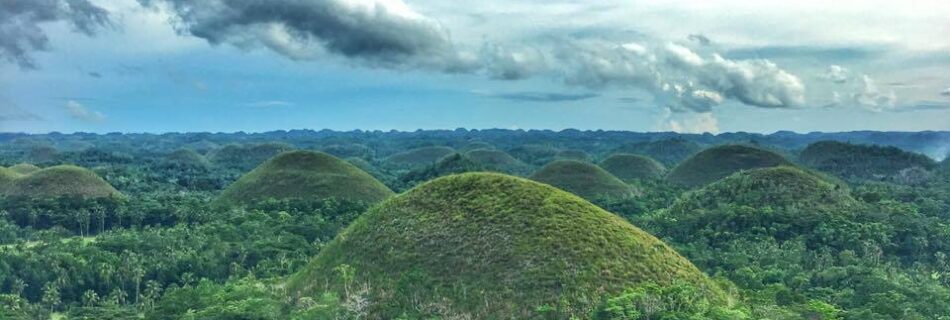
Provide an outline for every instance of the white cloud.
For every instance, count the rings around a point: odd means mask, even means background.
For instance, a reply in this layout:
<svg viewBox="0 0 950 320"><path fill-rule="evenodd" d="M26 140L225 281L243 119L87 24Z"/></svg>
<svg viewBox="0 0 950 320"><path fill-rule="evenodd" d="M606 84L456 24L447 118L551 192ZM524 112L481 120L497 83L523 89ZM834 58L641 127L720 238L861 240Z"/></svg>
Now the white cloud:
<svg viewBox="0 0 950 320"><path fill-rule="evenodd" d="M821 78L831 81L835 83L844 83L848 81L850 77L850 71L843 67L836 65L831 65L821 76Z"/></svg>
<svg viewBox="0 0 950 320"><path fill-rule="evenodd" d="M101 112L89 109L80 103L74 100L70 100L66 103L65 107L69 115L74 119L87 122L100 123L106 121L106 116Z"/></svg>
<svg viewBox="0 0 950 320"><path fill-rule="evenodd" d="M679 133L719 133L720 130L717 118L709 111L704 113L680 114L669 113L665 115L657 129L661 131L671 131Z"/></svg>
<svg viewBox="0 0 950 320"><path fill-rule="evenodd" d="M855 105L877 112L891 109L896 106L897 100L895 93L892 91L885 93L880 92L872 78L867 75L863 75L860 79L860 85L859 90L852 95Z"/></svg>
<svg viewBox="0 0 950 320"><path fill-rule="evenodd" d="M288 107L296 105L291 102L279 100L269 100L267 101L260 101L247 104L247 106L251 107L262 108L269 108Z"/></svg>
<svg viewBox="0 0 950 320"><path fill-rule="evenodd" d="M950 96L950 88L948 88L944 90L941 93L941 95L946 96Z"/></svg>

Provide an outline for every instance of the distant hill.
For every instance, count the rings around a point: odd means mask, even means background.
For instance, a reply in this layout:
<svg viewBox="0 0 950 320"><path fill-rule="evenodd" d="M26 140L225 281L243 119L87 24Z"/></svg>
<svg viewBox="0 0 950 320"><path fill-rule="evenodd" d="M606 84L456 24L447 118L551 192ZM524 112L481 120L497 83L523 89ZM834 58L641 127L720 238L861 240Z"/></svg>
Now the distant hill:
<svg viewBox="0 0 950 320"><path fill-rule="evenodd" d="M850 181L873 180L891 180L897 182L910 173L907 169L916 168L931 170L937 167L936 162L924 155L908 152L895 147L890 147L870 145L862 145L833 141L822 141L811 144L803 150L799 159L806 165L821 171L833 174Z"/></svg>
<svg viewBox="0 0 950 320"><path fill-rule="evenodd" d="M647 156L660 162L667 166L672 166L677 164L703 149L701 145L695 142L681 138L674 138L661 140L628 144L619 147L613 150L612 153L617 153L638 154Z"/></svg>
<svg viewBox="0 0 950 320"><path fill-rule="evenodd" d="M619 217L575 196L543 184L500 174L471 173L444 177L421 185L370 210L339 235L310 264L288 281L287 290L297 298L327 292L343 292L364 283L371 284L364 293L369 319L450 317L470 319L544 318L538 306L546 305L558 308L560 314L586 315L600 303L599 297L645 283L664 285L687 283L694 285L712 302L722 301L724 295L702 272L664 243ZM437 304L435 309L417 307Z"/></svg>
<svg viewBox="0 0 950 320"><path fill-rule="evenodd" d="M256 167L265 161L281 153L294 150L294 146L284 143L265 143L261 144L242 145L234 144L230 144L215 150L210 153L208 158L213 163L221 167L237 170L244 172L248 171Z"/></svg>
<svg viewBox="0 0 950 320"><path fill-rule="evenodd" d="M26 163L19 163L8 168L17 174L21 175L25 175L33 173L41 170L41 168L32 164Z"/></svg>
<svg viewBox="0 0 950 320"><path fill-rule="evenodd" d="M455 152L455 150L449 147L441 146L435 146L431 147L425 147L414 149L389 156L383 161L388 165L398 167L409 168L430 165L446 156Z"/></svg>
<svg viewBox="0 0 950 320"><path fill-rule="evenodd" d="M514 157L526 163L534 165L542 165L548 162L556 156L561 151L557 148L545 145L525 144L509 149L508 153Z"/></svg>
<svg viewBox="0 0 950 320"><path fill-rule="evenodd" d="M580 150L562 150L555 155L555 159L572 160L588 162L592 161L591 156L585 152Z"/></svg>
<svg viewBox="0 0 950 320"><path fill-rule="evenodd" d="M393 195L392 191L367 173L347 162L324 153L307 151L289 151L281 154L269 160L242 177L226 189L215 202L220 206L235 206L252 204L258 201L268 199L300 199L317 201L330 198L371 203L376 203Z"/></svg>
<svg viewBox="0 0 950 320"><path fill-rule="evenodd" d="M0 194L5 193L8 188L13 184L16 179L20 177L20 175L14 171L8 168L0 167Z"/></svg>
<svg viewBox="0 0 950 320"><path fill-rule="evenodd" d="M489 170L516 175L525 175L531 172L531 167L523 162L513 157L504 151L491 149L476 149L465 153L465 156L481 166Z"/></svg>
<svg viewBox="0 0 950 320"><path fill-rule="evenodd" d="M26 198L43 199L63 197L102 198L120 196L121 194L107 182L90 170L75 166L61 165L48 168L17 178L7 190L5 195L14 198Z"/></svg>
<svg viewBox="0 0 950 320"><path fill-rule="evenodd" d="M404 188L412 187L420 183L425 182L440 177L455 174L478 171L484 171L485 167L477 163L468 157L458 153L454 153L442 158L434 164L421 168L410 171L401 177L400 180Z"/></svg>
<svg viewBox="0 0 950 320"><path fill-rule="evenodd" d="M188 168L206 168L211 166L211 163L203 156L197 152L191 149L179 149L165 156L163 160L163 165L171 167Z"/></svg>
<svg viewBox="0 0 950 320"><path fill-rule="evenodd" d="M572 160L558 160L547 165L531 176L532 180L548 184L572 193L587 199L596 199L602 197L608 197L623 198L638 195L638 190L622 181L605 170L591 163Z"/></svg>
<svg viewBox="0 0 950 320"><path fill-rule="evenodd" d="M637 180L644 180L659 179L663 177L667 170L665 166L657 161L645 156L629 154L613 154L598 165L603 168L615 176L626 182L631 182Z"/></svg>
<svg viewBox="0 0 950 320"><path fill-rule="evenodd" d="M694 155L674 168L666 178L676 184L689 187L696 187L708 184L742 170L787 165L793 165L780 155L766 150L744 145L721 145L704 150Z"/></svg>

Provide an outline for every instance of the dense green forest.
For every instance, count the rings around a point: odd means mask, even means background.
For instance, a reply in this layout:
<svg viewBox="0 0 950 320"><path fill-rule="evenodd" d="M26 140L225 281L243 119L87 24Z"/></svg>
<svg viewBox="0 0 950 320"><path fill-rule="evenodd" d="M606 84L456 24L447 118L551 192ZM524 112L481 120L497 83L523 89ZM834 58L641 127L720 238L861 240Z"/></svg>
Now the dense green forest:
<svg viewBox="0 0 950 320"><path fill-rule="evenodd" d="M851 319L950 319L950 165L930 152L950 145L950 132L888 133L879 132L690 135L601 131L458 130L448 131L384 132L283 131L263 133L113 134L0 134L0 319Z"/></svg>

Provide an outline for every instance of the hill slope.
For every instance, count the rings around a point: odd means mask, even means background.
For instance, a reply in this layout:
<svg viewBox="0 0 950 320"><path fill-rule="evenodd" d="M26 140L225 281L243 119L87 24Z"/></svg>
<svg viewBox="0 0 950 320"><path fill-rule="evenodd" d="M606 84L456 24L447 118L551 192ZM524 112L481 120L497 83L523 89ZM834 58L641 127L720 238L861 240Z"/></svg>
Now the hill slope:
<svg viewBox="0 0 950 320"><path fill-rule="evenodd" d="M90 170L75 166L62 165L47 168L16 179L6 192L6 196L17 198L52 198L61 197L106 198L120 195L120 193L107 182Z"/></svg>
<svg viewBox="0 0 950 320"><path fill-rule="evenodd" d="M387 165L401 167L413 167L430 165L444 157L455 152L453 148L442 146L434 146L432 147L425 147L414 149L389 156L384 161Z"/></svg>
<svg viewBox="0 0 950 320"><path fill-rule="evenodd" d="M936 168L936 163L924 155L908 152L897 148L872 145L860 145L834 141L822 141L811 144L802 151L800 158L803 163L820 171L827 172L848 180L883 180L897 177L901 175L901 171L917 167L927 170Z"/></svg>
<svg viewBox="0 0 950 320"><path fill-rule="evenodd" d="M503 151L491 149L477 149L465 153L465 156L487 169L504 173L518 175L522 175L527 174L530 170L530 166L515 158Z"/></svg>
<svg viewBox="0 0 950 320"><path fill-rule="evenodd" d="M471 173L440 178L389 200L370 210L339 235L302 271L289 280L288 289L295 296L305 296L328 290L339 292L364 287L369 319L391 319L402 315L449 318L453 316L480 319L535 318L541 305L556 306L563 314L583 316L597 304L602 294L615 293L636 284L686 282L705 289L710 299L721 299L721 294L705 275L664 243L620 218L577 197L543 184L500 174ZM341 271L347 271L348 277L340 277Z"/></svg>
<svg viewBox="0 0 950 320"><path fill-rule="evenodd" d="M624 153L645 155L658 161L667 166L672 166L678 164L692 155L702 150L702 146L695 142L679 138L669 139L628 144L615 149L612 153Z"/></svg>
<svg viewBox="0 0 950 320"><path fill-rule="evenodd" d="M41 170L41 168L32 164L26 163L20 163L7 168L17 174L21 175L25 175L33 173Z"/></svg>
<svg viewBox="0 0 950 320"><path fill-rule="evenodd" d="M792 164L780 155L770 151L743 145L721 145L704 150L694 155L673 169L668 176L668 180L677 184L689 187L696 187L708 184L742 170L787 165Z"/></svg>
<svg viewBox="0 0 950 320"><path fill-rule="evenodd" d="M600 197L627 197L637 195L637 190L598 166L590 163L571 160L559 160L551 163L541 169L530 177L533 180L554 186L588 199L594 199Z"/></svg>
<svg viewBox="0 0 950 320"><path fill-rule="evenodd" d="M600 166L615 176L624 181L659 179L664 175L667 169L660 163L648 157L630 154L614 154L601 162Z"/></svg>
<svg viewBox="0 0 950 320"><path fill-rule="evenodd" d="M219 205L245 205L269 198L280 199L304 199L317 201L323 199L334 198L371 203L378 202L393 195L392 191L367 173L347 162L323 153L307 151L289 151L281 154L265 162L227 188L215 202Z"/></svg>

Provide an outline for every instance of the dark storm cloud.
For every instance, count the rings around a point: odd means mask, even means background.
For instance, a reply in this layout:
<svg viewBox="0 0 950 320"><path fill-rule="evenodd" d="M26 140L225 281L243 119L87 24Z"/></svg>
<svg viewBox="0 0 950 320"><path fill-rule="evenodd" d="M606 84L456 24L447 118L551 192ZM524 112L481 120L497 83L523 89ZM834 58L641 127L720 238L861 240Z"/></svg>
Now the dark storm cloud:
<svg viewBox="0 0 950 320"><path fill-rule="evenodd" d="M446 31L436 22L413 11L400 1L361 1L325 0L321 1L283 0L260 1L256 0L137 0L147 7L166 5L178 18L177 28L214 44L226 43L245 48L262 45L292 59L311 59L318 55L320 50L359 61L377 67L404 68L428 68L449 71L468 71L474 62L464 58L456 51Z"/></svg>
<svg viewBox="0 0 950 320"><path fill-rule="evenodd" d="M66 21L72 26L74 30L91 36L100 28L109 24L109 12L91 3L87 0L5 0L0 2L0 57L25 69L31 69L37 67L32 57L32 52L50 50L49 38L40 27L40 24L59 21Z"/></svg>
<svg viewBox="0 0 950 320"><path fill-rule="evenodd" d="M517 92L501 93L479 92L474 93L478 95L487 97L507 100L529 102L557 102L580 101L598 97L598 94L591 93L569 94L545 92Z"/></svg>

